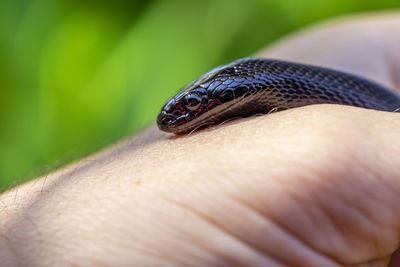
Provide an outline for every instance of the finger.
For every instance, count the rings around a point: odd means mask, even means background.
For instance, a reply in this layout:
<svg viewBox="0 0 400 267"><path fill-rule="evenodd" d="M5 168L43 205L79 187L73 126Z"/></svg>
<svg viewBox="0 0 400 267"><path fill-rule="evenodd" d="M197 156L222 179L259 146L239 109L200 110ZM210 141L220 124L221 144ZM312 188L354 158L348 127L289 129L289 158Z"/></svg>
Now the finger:
<svg viewBox="0 0 400 267"><path fill-rule="evenodd" d="M400 12L382 12L382 13L352 16L340 19L336 19L329 22L322 23L289 36L277 42L259 54L262 56L276 58L278 58L329 67L363 76L369 78L389 87L400 91L400 49L398 49L400 42Z"/></svg>

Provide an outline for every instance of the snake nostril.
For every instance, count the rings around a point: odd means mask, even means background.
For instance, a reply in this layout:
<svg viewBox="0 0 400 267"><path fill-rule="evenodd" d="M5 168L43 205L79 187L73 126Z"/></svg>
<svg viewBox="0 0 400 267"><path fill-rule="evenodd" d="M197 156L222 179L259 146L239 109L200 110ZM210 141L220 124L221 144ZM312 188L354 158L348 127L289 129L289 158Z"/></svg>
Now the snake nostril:
<svg viewBox="0 0 400 267"><path fill-rule="evenodd" d="M173 117L169 115L164 115L166 116L163 116L159 122L162 126L166 127L171 125L173 121Z"/></svg>

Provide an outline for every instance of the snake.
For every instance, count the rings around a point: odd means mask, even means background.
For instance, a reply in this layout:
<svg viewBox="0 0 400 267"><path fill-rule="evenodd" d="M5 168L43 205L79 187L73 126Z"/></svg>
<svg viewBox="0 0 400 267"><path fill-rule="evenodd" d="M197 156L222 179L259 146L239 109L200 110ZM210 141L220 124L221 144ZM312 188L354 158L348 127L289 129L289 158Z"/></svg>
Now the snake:
<svg viewBox="0 0 400 267"><path fill-rule="evenodd" d="M160 130L179 135L188 133L233 119L246 117L314 104L335 104L346 105L369 109L392 112L399 111L400 105L400 96L391 90L375 82L356 75L328 68L274 59L251 57L237 60L225 65L219 66L206 73L186 86L179 92L165 103L157 117L157 124Z"/></svg>

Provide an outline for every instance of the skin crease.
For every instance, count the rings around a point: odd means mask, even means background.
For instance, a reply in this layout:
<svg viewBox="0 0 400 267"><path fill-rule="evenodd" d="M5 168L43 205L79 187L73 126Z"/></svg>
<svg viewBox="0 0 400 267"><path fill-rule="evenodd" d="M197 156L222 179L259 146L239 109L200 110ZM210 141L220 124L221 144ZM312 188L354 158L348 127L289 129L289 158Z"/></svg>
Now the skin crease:
<svg viewBox="0 0 400 267"><path fill-rule="evenodd" d="M333 105L315 105L227 123L186 137L176 137L160 132L154 126L115 146L63 169L10 190L1 196L0 223L0 257L2 266L58 266L72 265L81 266L219 266L387 266L391 255L399 246L400 206L400 114ZM400 13L383 13L338 19L293 35L273 45L258 55L326 66L360 74L399 90L400 70ZM390 266L400 266L393 258Z"/></svg>

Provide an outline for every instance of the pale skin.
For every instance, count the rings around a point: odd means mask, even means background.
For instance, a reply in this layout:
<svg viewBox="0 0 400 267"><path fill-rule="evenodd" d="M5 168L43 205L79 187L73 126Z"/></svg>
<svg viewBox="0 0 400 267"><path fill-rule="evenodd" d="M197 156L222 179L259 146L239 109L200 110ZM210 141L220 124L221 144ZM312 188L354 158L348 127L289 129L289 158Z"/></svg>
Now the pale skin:
<svg viewBox="0 0 400 267"><path fill-rule="evenodd" d="M175 138L153 127L115 146L63 169L10 190L1 196L0 223L0 265L61 266L233 266L387 266L391 255L399 246L400 206L400 114L334 105L315 105L231 122L184 137ZM258 55L321 65L352 72L375 80L396 90L400 90L400 14L390 13L341 19L294 35L273 45Z"/></svg>

